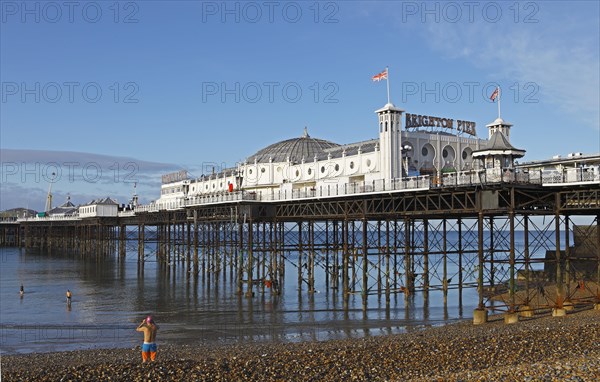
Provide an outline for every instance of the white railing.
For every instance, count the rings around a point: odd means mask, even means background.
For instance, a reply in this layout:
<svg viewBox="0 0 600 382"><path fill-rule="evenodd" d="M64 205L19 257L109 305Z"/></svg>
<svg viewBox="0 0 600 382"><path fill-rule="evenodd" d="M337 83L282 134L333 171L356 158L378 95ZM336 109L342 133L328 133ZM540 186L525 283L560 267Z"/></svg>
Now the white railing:
<svg viewBox="0 0 600 382"><path fill-rule="evenodd" d="M258 191L256 200L265 201L273 201L290 200L312 198L322 198L342 196L370 193L378 193L398 191L417 190L425 190L430 188L430 181L428 176L421 176L388 181L380 180L369 182L347 183L336 183L326 184L318 187L289 190L284 190Z"/></svg>
<svg viewBox="0 0 600 382"><path fill-rule="evenodd" d="M561 172L557 171L553 171L545 172L540 175L542 184L545 185L568 184L579 183L595 183L600 182L600 166L594 166L596 167L576 168L569 168Z"/></svg>
<svg viewBox="0 0 600 382"><path fill-rule="evenodd" d="M442 187L463 186L502 183L516 183L539 184L547 186L561 184L588 183L600 183L600 166L593 167L565 169L563 172L556 171L501 169L497 168L454 173L444 174L439 182L435 182L435 177L433 184Z"/></svg>
<svg viewBox="0 0 600 382"><path fill-rule="evenodd" d="M78 215L66 215L68 216L60 215L53 215L51 216L46 216L42 217L38 216L26 218L20 218L16 220L20 222L51 221L72 221L81 220L81 217Z"/></svg>
<svg viewBox="0 0 600 382"><path fill-rule="evenodd" d="M231 192L202 196L196 196L189 198L185 200L185 206L191 206L198 205L219 203L235 201L248 200L256 200L256 192L247 192L243 191L241 192Z"/></svg>

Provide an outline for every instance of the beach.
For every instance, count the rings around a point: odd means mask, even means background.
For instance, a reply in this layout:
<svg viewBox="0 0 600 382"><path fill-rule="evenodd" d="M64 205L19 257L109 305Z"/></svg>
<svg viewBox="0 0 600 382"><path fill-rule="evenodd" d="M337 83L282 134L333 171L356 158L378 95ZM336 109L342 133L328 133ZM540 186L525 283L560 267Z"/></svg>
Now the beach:
<svg viewBox="0 0 600 382"><path fill-rule="evenodd" d="M317 342L286 343L282 342L200 346L160 346L160 331L158 337L159 349L156 363L141 364L140 347L125 349L101 349L66 352L3 356L1 362L2 381L85 381L100 380L123 381L170 381L189 380L212 381L406 381L596 381L600 379L600 311L588 309L569 314L564 317L551 317L548 312L508 325L498 316L491 318L489 323L475 326L468 320L449 325L412 330L403 334Z"/></svg>

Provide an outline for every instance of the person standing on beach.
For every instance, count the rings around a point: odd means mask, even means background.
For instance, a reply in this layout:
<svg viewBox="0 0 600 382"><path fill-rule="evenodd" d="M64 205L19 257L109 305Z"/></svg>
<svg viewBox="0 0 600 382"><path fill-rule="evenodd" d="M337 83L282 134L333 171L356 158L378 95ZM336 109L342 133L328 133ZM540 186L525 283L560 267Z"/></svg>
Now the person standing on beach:
<svg viewBox="0 0 600 382"><path fill-rule="evenodd" d="M137 327L136 331L144 333L144 341L142 345L142 362L145 363L149 357L151 361L155 361L156 357L157 350L157 346L155 342L157 332L159 327L155 323L152 317L149 316Z"/></svg>
<svg viewBox="0 0 600 382"><path fill-rule="evenodd" d="M23 297L24 293L24 288L23 284L21 284L20 291L20 296Z"/></svg>
<svg viewBox="0 0 600 382"><path fill-rule="evenodd" d="M72 292L69 290L67 290L66 295L67 305L71 305Z"/></svg>

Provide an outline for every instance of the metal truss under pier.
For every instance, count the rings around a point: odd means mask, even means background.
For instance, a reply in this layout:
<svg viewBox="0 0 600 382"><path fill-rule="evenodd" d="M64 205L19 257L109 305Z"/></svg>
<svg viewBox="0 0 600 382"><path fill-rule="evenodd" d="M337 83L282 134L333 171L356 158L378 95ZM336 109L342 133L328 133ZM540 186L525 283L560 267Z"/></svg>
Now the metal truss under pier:
<svg viewBox="0 0 600 382"><path fill-rule="evenodd" d="M32 220L20 222L18 243L26 248L69 249L85 254L124 257L126 253L136 253L142 272L145 261L156 261L168 270L184 266L186 275L198 275L209 280L224 277L236 282L238 294L251 297L258 293L280 294L284 272L296 271L299 289L310 295L315 292L315 278L323 279L327 293L340 293L347 308L349 297L354 294L362 296L364 311L368 306L368 295L383 296L389 310L391 295L421 293L426 300L431 292L442 293L446 303L450 290L456 290L460 305L464 288L478 288L478 310L526 314L546 309L568 309L573 306L600 304L600 185L584 184L551 187L517 184L501 184L482 187L463 187L366 193L349 196L327 197L267 202L240 200L185 207L168 211L144 212L113 218L89 218L74 220Z"/></svg>

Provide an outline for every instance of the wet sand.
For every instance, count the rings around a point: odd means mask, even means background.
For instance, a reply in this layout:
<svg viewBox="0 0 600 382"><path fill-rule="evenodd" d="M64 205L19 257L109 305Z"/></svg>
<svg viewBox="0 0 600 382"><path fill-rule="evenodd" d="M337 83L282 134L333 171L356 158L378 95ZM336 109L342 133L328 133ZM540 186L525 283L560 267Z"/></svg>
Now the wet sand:
<svg viewBox="0 0 600 382"><path fill-rule="evenodd" d="M1 358L2 381L87 381L100 380L123 381L170 381L189 380L214 381L480 381L600 381L600 310L583 310L557 319L545 314L510 325L505 325L500 317L484 325L474 326L470 321L395 335L321 342L245 344L222 346L160 346L160 332L158 360L154 363L141 364L140 347L132 349L109 349L7 356Z"/></svg>

